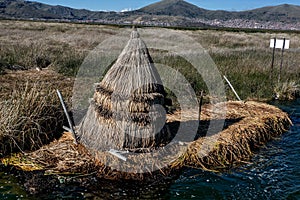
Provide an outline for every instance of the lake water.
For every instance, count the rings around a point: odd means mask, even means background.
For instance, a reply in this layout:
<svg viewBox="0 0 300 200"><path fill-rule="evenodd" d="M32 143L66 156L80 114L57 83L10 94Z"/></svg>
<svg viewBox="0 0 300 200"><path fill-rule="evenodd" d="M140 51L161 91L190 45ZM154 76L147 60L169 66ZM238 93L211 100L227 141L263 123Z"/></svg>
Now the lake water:
<svg viewBox="0 0 300 200"><path fill-rule="evenodd" d="M258 152L249 163L237 168L224 173L217 174L200 170L190 169L185 170L177 180L168 185L159 185L155 184L146 187L140 188L136 185L132 186L130 190L117 186L113 191L106 188L102 188L97 191L92 192L87 188L78 187L75 185L68 185L63 188L59 187L54 191L39 197L29 196L18 183L16 177L0 171L0 199L64 199L82 199L87 198L91 199L95 197L117 199L133 199L137 198L142 199L206 199L294 199L300 199L300 102L300 98L297 101L285 103L271 102L275 105L288 112L294 124L289 131L277 139L269 143Z"/></svg>

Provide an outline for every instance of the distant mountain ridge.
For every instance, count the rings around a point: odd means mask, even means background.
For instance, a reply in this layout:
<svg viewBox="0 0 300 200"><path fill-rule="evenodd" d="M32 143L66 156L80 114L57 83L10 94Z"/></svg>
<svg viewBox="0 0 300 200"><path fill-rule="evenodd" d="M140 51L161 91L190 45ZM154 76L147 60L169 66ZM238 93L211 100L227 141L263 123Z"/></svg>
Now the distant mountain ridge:
<svg viewBox="0 0 300 200"><path fill-rule="evenodd" d="M125 12L115 12L91 11L84 9L76 9L58 5L54 6L36 2L20 0L0 0L0 18L11 19L31 19L46 20L83 21L119 24L133 24L165 26L222 26L242 28L291 29L300 30L300 6L285 4L277 6L271 6L245 11L234 12L219 10L215 11L204 9L183 0L163 0L149 5L137 10Z"/></svg>
<svg viewBox="0 0 300 200"><path fill-rule="evenodd" d="M300 21L300 6L286 4L275 6L270 6L251 10L245 11L233 11L233 12L222 10L218 10L214 11L201 8L198 7L183 0L164 0L137 10L148 14L163 15L180 16L192 18L199 18L199 17L210 20L217 19L242 19L251 20L253 19L263 21L273 21L275 20L289 22L295 22Z"/></svg>
<svg viewBox="0 0 300 200"><path fill-rule="evenodd" d="M56 19L83 20L100 17L101 17L106 15L110 13L100 12L95 12L84 9L75 9L63 6L53 6L37 2L26 1L22 0L0 0L0 17L7 18L19 18L26 19L30 18L51 19Z"/></svg>

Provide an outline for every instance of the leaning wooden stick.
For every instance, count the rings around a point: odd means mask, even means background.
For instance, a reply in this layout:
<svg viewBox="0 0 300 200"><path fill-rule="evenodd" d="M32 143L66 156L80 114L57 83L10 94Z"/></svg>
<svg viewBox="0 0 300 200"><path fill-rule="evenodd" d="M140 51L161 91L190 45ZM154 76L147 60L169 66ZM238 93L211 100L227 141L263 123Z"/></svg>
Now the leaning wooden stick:
<svg viewBox="0 0 300 200"><path fill-rule="evenodd" d="M67 118L69 125L70 128L65 128L66 130L71 132L73 136L74 140L74 143L77 144L77 140L74 129L73 130L73 125L70 117L66 107L62 96L59 90L57 90L57 93L63 108L65 114Z"/></svg>
<svg viewBox="0 0 300 200"><path fill-rule="evenodd" d="M232 90L239 101L242 101L239 96L230 82L226 77L225 75L223 76L226 81L229 85Z"/></svg>
<svg viewBox="0 0 300 200"><path fill-rule="evenodd" d="M201 111L203 99L203 90L202 90L200 95L199 104L199 110L198 121L202 120L201 119Z"/></svg>
<svg viewBox="0 0 300 200"><path fill-rule="evenodd" d="M125 151L124 152L115 150L114 149L110 149L108 152L113 155L124 161L128 160L127 159L127 158L120 154L129 153Z"/></svg>

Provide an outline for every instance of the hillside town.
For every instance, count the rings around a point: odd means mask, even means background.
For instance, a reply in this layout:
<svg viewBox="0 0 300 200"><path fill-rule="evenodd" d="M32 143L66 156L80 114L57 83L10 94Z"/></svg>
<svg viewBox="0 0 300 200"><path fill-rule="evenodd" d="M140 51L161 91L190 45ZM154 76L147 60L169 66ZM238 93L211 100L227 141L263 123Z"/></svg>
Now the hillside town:
<svg viewBox="0 0 300 200"><path fill-rule="evenodd" d="M134 24L137 25L150 26L173 27L183 26L188 27L218 27L231 28L254 29L260 29L281 30L300 30L300 22L294 23L288 23L271 21L265 22L266 21L246 20L241 19L227 20L223 20L217 19L213 20L197 19L193 19L187 18L184 20L178 20L174 21L162 19L164 20L156 19L136 20L130 20L126 19L112 20L101 19L97 20L89 20L84 22L94 23L109 24L126 25L130 25Z"/></svg>
<svg viewBox="0 0 300 200"><path fill-rule="evenodd" d="M136 19L129 19L125 18L117 19L104 19L82 20L75 19L69 20L71 19L54 19L32 18L27 19L25 18L22 20L39 21L45 21L64 22L87 23L92 23L112 25L137 25L146 26L169 27L176 27L199 28L204 28L208 27L217 28L219 27L224 28L251 29L272 30L285 30L300 31L300 22L293 23L289 23L270 21L242 20L244 19L222 20L218 19L212 20L199 19L195 19L188 18L172 20L164 18L160 19L156 17L152 19L146 18L148 19L141 19L140 17ZM13 19L23 19L21 18L10 18Z"/></svg>

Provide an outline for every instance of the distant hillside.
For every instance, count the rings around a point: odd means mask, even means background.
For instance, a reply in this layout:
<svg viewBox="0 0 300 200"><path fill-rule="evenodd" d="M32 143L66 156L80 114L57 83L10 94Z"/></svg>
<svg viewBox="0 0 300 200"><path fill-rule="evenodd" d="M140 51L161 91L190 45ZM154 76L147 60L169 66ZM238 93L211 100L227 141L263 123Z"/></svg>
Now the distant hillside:
<svg viewBox="0 0 300 200"><path fill-rule="evenodd" d="M293 22L299 22L300 20L300 6L291 5L287 4L283 4L283 5L276 6L272 6L260 8L248 11L240 12L237 13L236 18L245 19L251 19L265 21L278 21L290 23Z"/></svg>
<svg viewBox="0 0 300 200"><path fill-rule="evenodd" d="M210 26L217 26L241 28L285 29L300 30L300 6L290 5L286 4L277 6L265 7L247 11L233 12L219 10L217 11L207 10L196 6L183 0L163 0L134 11L124 12L111 12L91 11L83 9L77 9L61 6L53 6L41 3L21 0L0 0L0 18L17 19L59 20L87 22L85 21L94 22L120 24L135 24L157 26L193 26L197 27Z"/></svg>
<svg viewBox="0 0 300 200"><path fill-rule="evenodd" d="M139 11L147 14L176 16L180 16L192 18L200 18L210 20L218 19L222 20L237 19L249 20L268 21L296 22L300 22L300 6L285 4L277 6L273 6L265 7L247 11L233 12L221 10L213 11L200 8L183 0L162 0L162 1L152 4L138 10Z"/></svg>
<svg viewBox="0 0 300 200"><path fill-rule="evenodd" d="M67 7L61 6L53 6L37 2L26 1L20 0L0 0L0 17L7 18L16 18L27 19L31 18L38 19L52 19L83 20L93 20L101 18L113 16L116 13L112 12L95 12L83 9L75 9Z"/></svg>
<svg viewBox="0 0 300 200"><path fill-rule="evenodd" d="M185 1L181 0L164 0L147 6L140 9L138 11L148 14L157 15L180 16L192 18L195 18L206 15L207 10L198 7Z"/></svg>

